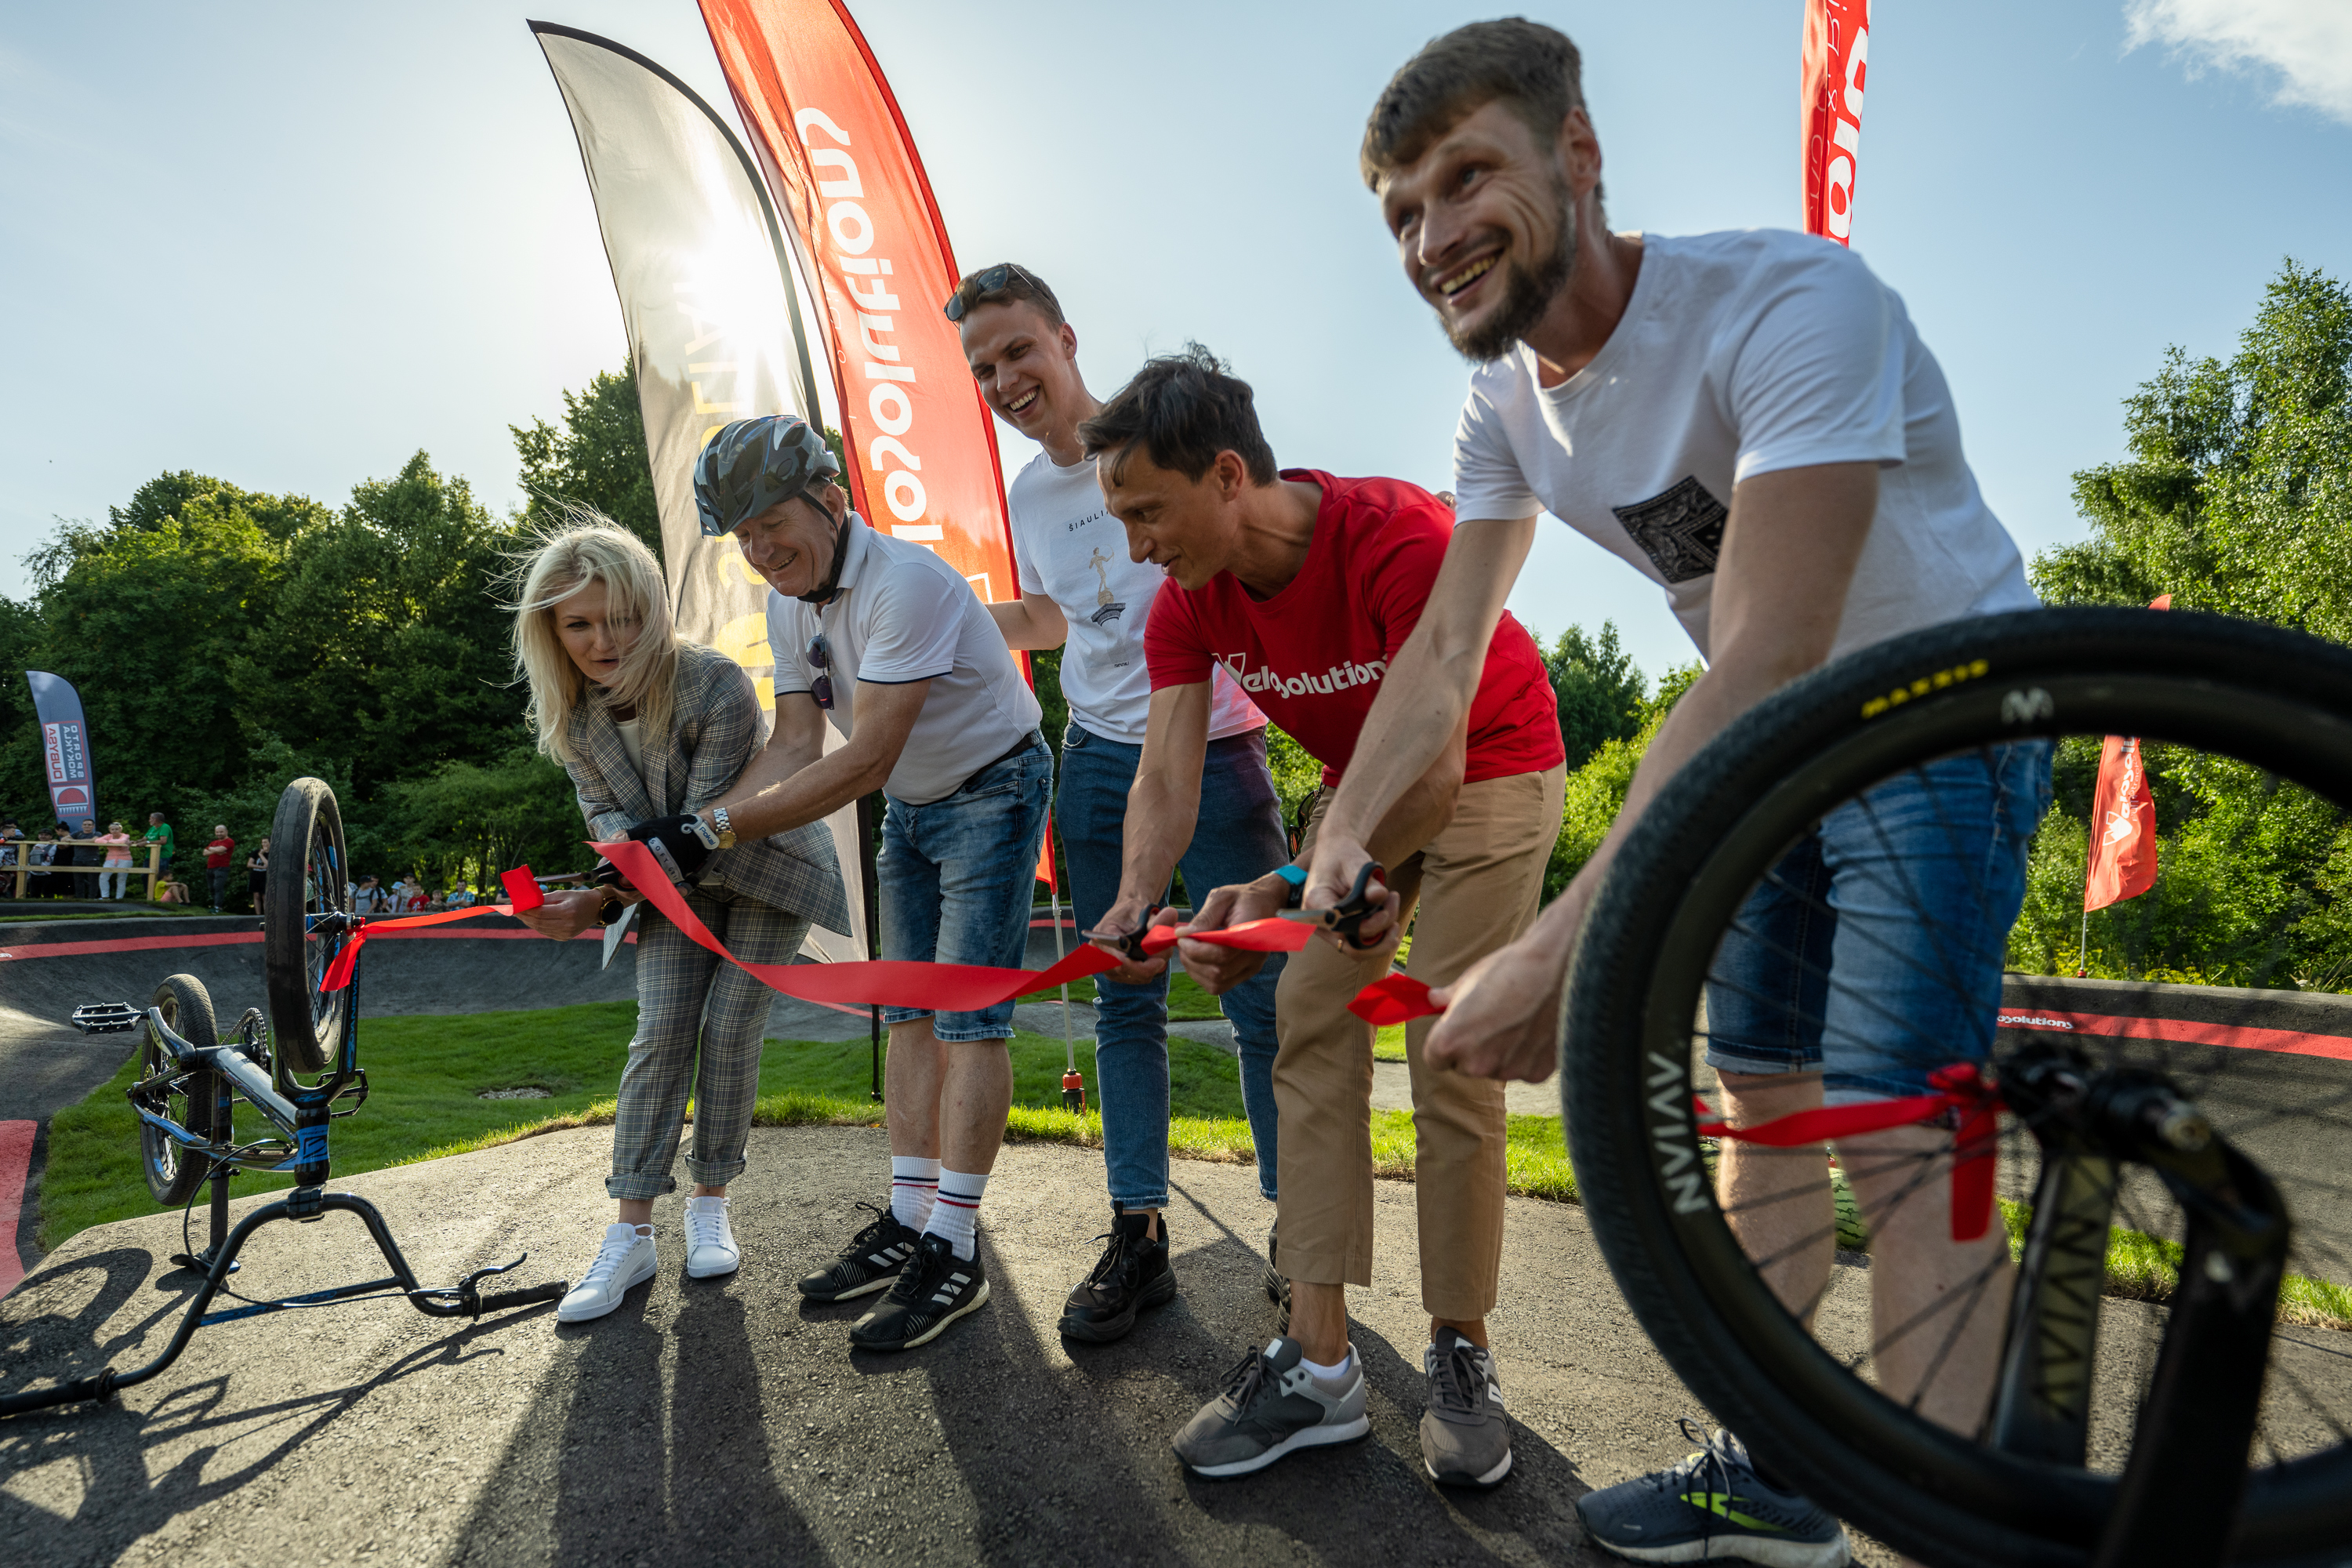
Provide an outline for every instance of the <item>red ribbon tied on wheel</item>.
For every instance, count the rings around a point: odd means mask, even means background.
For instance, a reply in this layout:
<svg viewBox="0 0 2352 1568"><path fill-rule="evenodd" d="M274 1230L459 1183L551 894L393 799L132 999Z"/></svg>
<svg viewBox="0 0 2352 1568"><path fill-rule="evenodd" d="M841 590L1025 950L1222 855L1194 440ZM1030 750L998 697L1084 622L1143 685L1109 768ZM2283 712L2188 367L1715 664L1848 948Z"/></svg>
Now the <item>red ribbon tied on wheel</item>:
<svg viewBox="0 0 2352 1568"><path fill-rule="evenodd" d="M1921 1122L1948 1112L1958 1113L1951 1176L1951 1237L1956 1241L1973 1241L1986 1235L1993 1208L2000 1099L1998 1089L1985 1083L1976 1064L1963 1061L1929 1073L1934 1092L1925 1095L1864 1101L1799 1111L1738 1130L1711 1116L1703 1102L1693 1097L1700 1135L1780 1148L1795 1147Z"/></svg>

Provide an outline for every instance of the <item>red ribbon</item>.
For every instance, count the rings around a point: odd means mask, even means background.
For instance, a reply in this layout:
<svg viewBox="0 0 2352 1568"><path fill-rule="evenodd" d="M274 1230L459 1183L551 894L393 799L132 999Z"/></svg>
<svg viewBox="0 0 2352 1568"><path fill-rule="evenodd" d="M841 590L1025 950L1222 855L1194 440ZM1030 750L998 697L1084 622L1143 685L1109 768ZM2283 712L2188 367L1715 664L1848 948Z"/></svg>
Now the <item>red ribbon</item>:
<svg viewBox="0 0 2352 1568"><path fill-rule="evenodd" d="M1951 1234L1954 1241L1974 1241L1987 1233L1993 1207L2000 1098L1997 1090L1985 1084L1975 1063L1958 1063L1934 1071L1928 1076L1936 1093L1806 1110L1738 1130L1710 1116L1703 1101L1693 1099L1700 1135L1777 1148L1795 1147L1920 1122L1955 1110L1960 1114L1951 1180Z"/></svg>
<svg viewBox="0 0 2352 1568"><path fill-rule="evenodd" d="M1420 1017L1444 1013L1444 1007L1430 1001L1430 987L1404 973L1391 973L1364 987L1349 1005L1349 1010L1377 1027L1402 1023Z"/></svg>
<svg viewBox="0 0 2352 1568"><path fill-rule="evenodd" d="M489 913L512 914L512 905L498 904L441 910L406 917L369 920L356 923L322 979L320 989L323 993L341 990L350 984L359 953L371 933L445 923Z"/></svg>

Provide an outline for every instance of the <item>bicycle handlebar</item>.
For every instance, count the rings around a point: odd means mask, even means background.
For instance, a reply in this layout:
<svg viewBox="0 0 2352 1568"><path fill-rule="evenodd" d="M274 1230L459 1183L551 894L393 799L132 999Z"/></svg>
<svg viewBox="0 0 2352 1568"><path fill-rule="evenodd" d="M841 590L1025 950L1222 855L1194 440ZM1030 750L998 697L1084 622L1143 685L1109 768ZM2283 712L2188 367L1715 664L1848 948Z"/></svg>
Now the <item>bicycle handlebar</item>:
<svg viewBox="0 0 2352 1568"><path fill-rule="evenodd" d="M558 1280L545 1284L519 1290L494 1292L480 1298L477 1309L478 1313L500 1310L559 1300L570 1289L569 1281Z"/></svg>

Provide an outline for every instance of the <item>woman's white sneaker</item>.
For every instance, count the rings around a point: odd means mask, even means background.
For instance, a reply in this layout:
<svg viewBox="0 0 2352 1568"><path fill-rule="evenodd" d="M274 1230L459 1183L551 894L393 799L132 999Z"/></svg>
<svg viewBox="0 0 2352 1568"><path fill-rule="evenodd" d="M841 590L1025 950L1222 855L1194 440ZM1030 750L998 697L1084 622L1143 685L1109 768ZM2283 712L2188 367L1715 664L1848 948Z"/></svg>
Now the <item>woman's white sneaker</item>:
<svg viewBox="0 0 2352 1568"><path fill-rule="evenodd" d="M618 1223L607 1226L600 1249L586 1272L560 1302L557 1317L559 1322L577 1322L599 1318L617 1309L629 1288L654 1277L657 1268L655 1242L650 1227L642 1232L631 1226Z"/></svg>
<svg viewBox="0 0 2352 1568"><path fill-rule="evenodd" d="M688 1278L702 1279L732 1274L740 1268L742 1256L732 1236L729 1212L729 1199L722 1197L689 1197L685 1202L685 1222L688 1249L686 1272Z"/></svg>

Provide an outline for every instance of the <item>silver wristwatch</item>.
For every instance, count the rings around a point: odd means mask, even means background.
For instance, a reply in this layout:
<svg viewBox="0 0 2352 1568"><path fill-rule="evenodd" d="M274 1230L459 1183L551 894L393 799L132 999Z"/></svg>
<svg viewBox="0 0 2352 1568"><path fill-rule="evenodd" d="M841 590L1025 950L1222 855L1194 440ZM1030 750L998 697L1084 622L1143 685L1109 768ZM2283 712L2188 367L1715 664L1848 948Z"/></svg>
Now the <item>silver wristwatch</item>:
<svg viewBox="0 0 2352 1568"><path fill-rule="evenodd" d="M718 837L717 847L722 849L731 848L737 844L737 837L731 826L727 807L719 806L712 809L710 816L712 825L716 829Z"/></svg>

